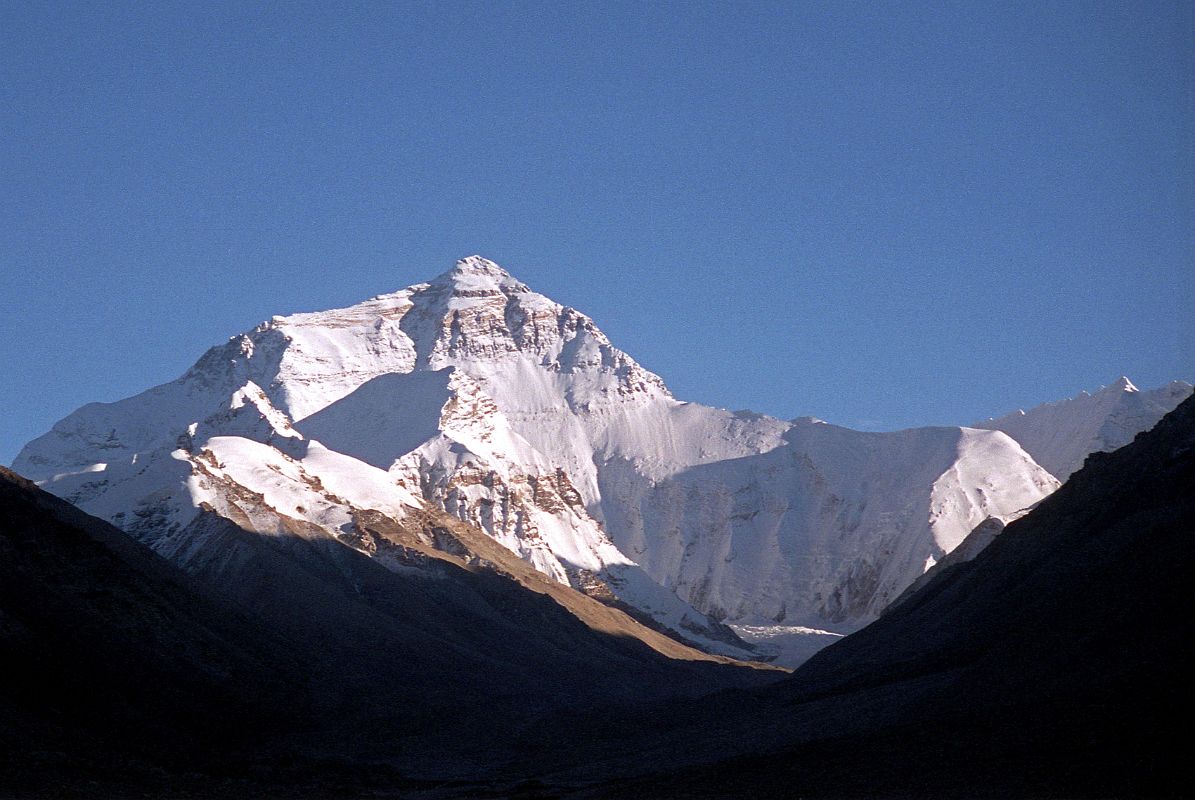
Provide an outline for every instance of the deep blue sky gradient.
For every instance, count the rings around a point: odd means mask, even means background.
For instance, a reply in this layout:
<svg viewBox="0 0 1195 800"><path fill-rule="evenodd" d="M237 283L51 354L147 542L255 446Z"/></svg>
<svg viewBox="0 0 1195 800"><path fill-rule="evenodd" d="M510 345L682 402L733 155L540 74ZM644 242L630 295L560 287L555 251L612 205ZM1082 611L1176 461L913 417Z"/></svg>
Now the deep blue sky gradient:
<svg viewBox="0 0 1195 800"><path fill-rule="evenodd" d="M680 398L788 417L807 414L865 429L960 423L1092 389L1125 373L1143 387L1195 376L1195 3L1176 3L242 3L5 3L0 13L0 462L84 401L117 399L177 376L208 347L274 314L344 305L430 277L472 252L495 259L537 290L593 316L616 344L662 375Z"/></svg>

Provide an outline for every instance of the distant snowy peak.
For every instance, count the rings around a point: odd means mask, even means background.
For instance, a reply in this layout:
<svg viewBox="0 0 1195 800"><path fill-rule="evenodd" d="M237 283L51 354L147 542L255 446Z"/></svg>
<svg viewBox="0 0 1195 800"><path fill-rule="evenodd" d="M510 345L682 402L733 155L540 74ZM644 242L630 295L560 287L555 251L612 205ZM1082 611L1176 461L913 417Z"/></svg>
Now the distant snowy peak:
<svg viewBox="0 0 1195 800"><path fill-rule="evenodd" d="M1138 433L1148 430L1192 393L1192 384L1177 380L1156 389L1141 391L1126 377L1122 377L1093 393L1085 391L1071 398L977 423L974 427L1003 431L1014 438L1040 464L1061 480L1065 480L1082 466L1085 459L1091 452L1108 452L1129 444Z"/></svg>
<svg viewBox="0 0 1195 800"><path fill-rule="evenodd" d="M1139 392L1138 388L1131 382L1127 376L1122 376L1106 387L1101 387L1100 391L1112 393L1121 392Z"/></svg>

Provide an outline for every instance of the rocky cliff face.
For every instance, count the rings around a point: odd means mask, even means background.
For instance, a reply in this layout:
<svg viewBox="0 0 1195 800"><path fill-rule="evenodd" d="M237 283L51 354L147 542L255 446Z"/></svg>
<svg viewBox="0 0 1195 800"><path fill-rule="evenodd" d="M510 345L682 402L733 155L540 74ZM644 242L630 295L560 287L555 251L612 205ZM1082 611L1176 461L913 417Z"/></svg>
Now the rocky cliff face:
<svg viewBox="0 0 1195 800"><path fill-rule="evenodd" d="M747 653L721 622L852 629L873 619L880 609L988 517L1009 518L1053 491L1058 482L1001 431L948 428L865 434L811 420L786 421L677 401L660 379L615 347L588 317L536 293L490 261L471 256L435 279L343 309L278 317L209 351L182 378L117 403L86 405L26 447L13 465L56 493L115 523L160 551L185 559L192 521L205 506L233 515L225 497L240 494L241 523L268 534L272 524L251 513L255 501L347 544L353 516L370 509L398 519L425 508L445 512L477 528L548 576L627 608L689 641L729 654Z"/></svg>

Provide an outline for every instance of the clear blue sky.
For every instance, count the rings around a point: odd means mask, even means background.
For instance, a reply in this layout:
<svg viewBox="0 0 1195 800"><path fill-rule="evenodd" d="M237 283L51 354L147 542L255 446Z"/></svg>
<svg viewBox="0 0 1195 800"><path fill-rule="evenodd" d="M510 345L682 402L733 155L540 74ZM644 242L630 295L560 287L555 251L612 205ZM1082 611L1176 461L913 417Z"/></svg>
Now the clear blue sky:
<svg viewBox="0 0 1195 800"><path fill-rule="evenodd" d="M468 253L490 256L544 294L591 314L617 344L664 377L680 398L877 429L968 421L1096 387L1124 373L1144 387L1195 376L1195 3L1142 3L246 3L3 3L0 12L0 460L8 463L22 444L85 401L116 399L177 376L208 347L277 313L340 306L430 277Z"/></svg>

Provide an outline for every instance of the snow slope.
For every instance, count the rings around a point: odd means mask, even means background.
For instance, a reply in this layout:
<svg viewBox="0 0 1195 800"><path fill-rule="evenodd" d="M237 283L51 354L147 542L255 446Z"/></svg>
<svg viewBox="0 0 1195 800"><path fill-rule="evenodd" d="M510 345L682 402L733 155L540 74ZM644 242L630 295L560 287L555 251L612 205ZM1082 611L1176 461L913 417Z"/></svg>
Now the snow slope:
<svg viewBox="0 0 1195 800"><path fill-rule="evenodd" d="M977 423L974 427L1003 431L1017 440L1034 459L1063 482L1082 466L1085 459L1091 452L1109 452L1130 443L1137 434L1150 429L1164 416L1192 394L1192 384L1177 380L1153 390L1140 391L1124 376L1093 393L1083 392L1071 398Z"/></svg>
<svg viewBox="0 0 1195 800"><path fill-rule="evenodd" d="M863 433L812 420L798 420L784 433L782 445L758 455L693 466L662 480L642 482L627 468L607 477L608 496L619 498L619 516L607 516L614 541L652 575L700 609L730 620L771 622L848 630L870 620L913 580L954 547L986 516L1011 516L1052 491L1058 484L1009 438L1000 433L956 428L926 428L886 433Z"/></svg>

